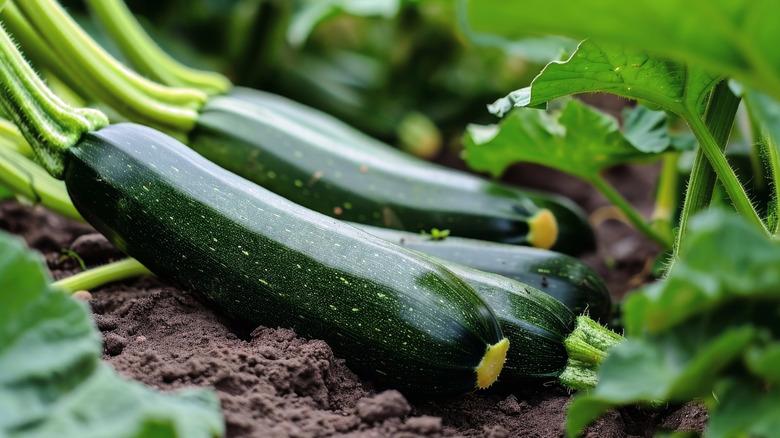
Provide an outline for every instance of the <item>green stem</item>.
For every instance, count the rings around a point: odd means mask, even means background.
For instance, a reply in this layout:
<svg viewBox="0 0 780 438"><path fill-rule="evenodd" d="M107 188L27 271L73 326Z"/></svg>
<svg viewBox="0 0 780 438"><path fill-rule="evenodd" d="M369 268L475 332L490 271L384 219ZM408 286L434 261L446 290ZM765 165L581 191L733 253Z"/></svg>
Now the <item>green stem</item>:
<svg viewBox="0 0 780 438"><path fill-rule="evenodd" d="M691 128L699 143L700 149L714 170L735 208L745 219L753 223L763 231L767 232L765 225L755 209L738 177L727 161L720 142L713 136L708 127L700 118L689 114L688 121ZM731 125L727 129L731 129Z"/></svg>
<svg viewBox="0 0 780 438"><path fill-rule="evenodd" d="M678 195L679 175L678 166L680 155L678 152L671 152L663 155L661 172L659 176L657 190L655 206L651 219L652 227L669 241L673 240L673 230L672 226L674 217L678 204Z"/></svg>
<svg viewBox="0 0 780 438"><path fill-rule="evenodd" d="M595 186L610 202L621 210L635 228L656 242L664 248L671 248L671 240L667 237L660 234L648 224L639 212L610 184L599 174L589 178L589 182Z"/></svg>
<svg viewBox="0 0 780 438"><path fill-rule="evenodd" d="M10 147L18 153L28 158L33 158L33 151L29 144L19 130L18 127L8 120L0 118L0 139L2 139L6 147Z"/></svg>
<svg viewBox="0 0 780 438"><path fill-rule="evenodd" d="M686 117L699 142L700 146L696 153L688 183L675 242L672 261L676 260L680 247L687 235L687 231L690 220L694 215L708 206L711 202L716 179L716 175L706 153L707 148L716 150L710 152L723 168L724 162L727 169L724 173L732 175L731 187L736 182L744 198L742 204L744 209L744 200L750 205L751 216L758 216L747 198L733 171L728 165L723 153L728 141L739 104L740 99L730 90L727 83L723 81L716 86L712 93L704 116L706 125L702 125L700 116L691 114ZM708 146L702 146L706 140Z"/></svg>
<svg viewBox="0 0 780 438"><path fill-rule="evenodd" d="M606 357L610 349L624 340L624 337L603 326L586 316L579 316L576 321L575 328L572 332L564 341L568 359L567 365L559 377L560 382L570 388L580 390L589 389L595 387L598 381L597 376L598 367Z"/></svg>
<svg viewBox="0 0 780 438"><path fill-rule="evenodd" d="M150 271L134 259L130 258L110 263L96 268L90 269L58 281L53 283L54 286L71 294L78 291L93 289L104 285L110 283L147 275L153 275Z"/></svg>
<svg viewBox="0 0 780 438"><path fill-rule="evenodd" d="M78 83L81 89L88 90L91 97L106 103L129 119L161 127L169 131L190 132L197 119L199 110L208 98L206 94L191 88L170 88L151 81L128 69L104 50L87 34L78 25L55 0L36 0L32 1L19 1L15 3L28 23L34 28L56 55L55 65L46 65L69 77L69 81Z"/></svg>
<svg viewBox="0 0 780 438"><path fill-rule="evenodd" d="M759 144L756 148L760 151L759 156L759 163L766 163L771 181L772 199L768 206L768 215L767 222L773 237L777 237L780 233L780 192L778 191L780 187L780 155L778 152L778 146L774 138L763 128L761 123L757 118L753 109L754 105L751 93L746 93L745 98L746 103L745 110L748 120L744 129L751 140L752 144Z"/></svg>
<svg viewBox="0 0 780 438"><path fill-rule="evenodd" d="M0 33L0 103L22 132L45 169L55 177L61 177L64 169L64 156L67 149L78 141L84 133L100 128L108 124L107 117L98 111L70 107L50 91L27 63L3 27Z"/></svg>
<svg viewBox="0 0 780 438"><path fill-rule="evenodd" d="M40 38L36 31L27 21L13 2L9 2L6 7L2 11L2 19L7 29L14 37L19 42L23 45L25 54L35 66L45 66L50 71L54 73L82 96L88 96L91 94L82 85L70 79L79 75L68 74L63 70L64 68L58 60L56 55L42 38Z"/></svg>
<svg viewBox="0 0 780 438"><path fill-rule="evenodd" d="M4 140L0 149L0 185L9 189L14 193L35 203L43 206L63 216L82 221L84 221L71 202L63 182L55 179L39 166L15 150L6 148L8 142Z"/></svg>
<svg viewBox="0 0 780 438"><path fill-rule="evenodd" d="M113 40L135 68L144 74L164 84L172 86L196 88L208 94L221 94L229 90L232 86L231 82L225 77L215 72L196 70L183 65L164 52L145 31L122 0L87 0L89 6Z"/></svg>

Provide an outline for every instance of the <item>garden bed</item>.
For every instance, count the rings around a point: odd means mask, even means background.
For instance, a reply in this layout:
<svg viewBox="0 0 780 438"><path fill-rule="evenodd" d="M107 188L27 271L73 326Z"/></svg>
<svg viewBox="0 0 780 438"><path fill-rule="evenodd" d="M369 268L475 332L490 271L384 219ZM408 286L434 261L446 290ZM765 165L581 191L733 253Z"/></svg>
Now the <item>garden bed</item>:
<svg viewBox="0 0 780 438"><path fill-rule="evenodd" d="M236 327L215 314L190 294L154 279L142 279L101 288L87 297L104 339L104 358L123 375L164 390L191 386L214 387L220 397L230 437L317 436L506 436L561 437L569 393L554 384L529 383L527 387L509 390L498 385L492 390L452 399L428 400L407 399L395 391L378 388L352 373L324 341L301 338L288 329L260 327ZM608 218L615 216L601 208L607 203L584 183L536 168L518 168L507 176L512 182L528 184L568 195L585 207L595 221L600 250L584 258L603 275L615 299L649 279L649 270L657 253L655 246L624 224ZM56 279L79 271L77 260L64 254L63 249L72 249L91 267L122 256L88 226L65 220L38 207L32 208L8 200L0 204L0 228L22 235L32 247L43 253ZM589 428L589 437L651 436L658 430L703 430L707 413L695 404L654 410L626 409L609 414ZM608 175L618 187L632 189L624 194L647 214L651 209L655 168L618 167Z"/></svg>

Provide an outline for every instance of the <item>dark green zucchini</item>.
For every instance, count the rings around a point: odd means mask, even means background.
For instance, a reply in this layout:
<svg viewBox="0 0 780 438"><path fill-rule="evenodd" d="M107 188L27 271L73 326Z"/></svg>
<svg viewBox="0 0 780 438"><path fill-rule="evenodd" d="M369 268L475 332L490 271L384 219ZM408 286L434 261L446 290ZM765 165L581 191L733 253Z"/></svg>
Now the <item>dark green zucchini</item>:
<svg viewBox="0 0 780 438"><path fill-rule="evenodd" d="M417 253L396 246L335 220L301 207L216 166L172 138L141 125L117 124L85 135L80 142L66 151L64 180L72 201L83 217L120 248L160 276L201 293L227 315L246 324L294 327L301 334L324 339L355 368L371 373L386 383L409 391L429 393L460 393L491 384L502 366L507 346L492 312L470 287L444 268Z"/></svg>
<svg viewBox="0 0 780 438"><path fill-rule="evenodd" d="M210 160L306 207L344 220L417 232L434 228L448 228L454 235L517 244L528 244L573 253L593 248L593 234L579 209L559 197L523 191L418 159L374 140L370 140L342 125L332 126L330 118L312 122L311 110L302 110L299 116L292 115L297 109L280 111L278 103L268 105L269 99L255 99L245 90L235 96L213 97L203 109L196 125L189 138L189 145Z"/></svg>
<svg viewBox="0 0 780 438"><path fill-rule="evenodd" d="M606 322L609 318L612 306L609 292L599 275L582 262L572 257L546 250L454 237L438 240L434 240L424 235L357 224L352 224L367 232L396 244L451 262L514 279L545 292L560 301L576 315L586 313L594 319ZM469 277L460 276L471 285Z"/></svg>

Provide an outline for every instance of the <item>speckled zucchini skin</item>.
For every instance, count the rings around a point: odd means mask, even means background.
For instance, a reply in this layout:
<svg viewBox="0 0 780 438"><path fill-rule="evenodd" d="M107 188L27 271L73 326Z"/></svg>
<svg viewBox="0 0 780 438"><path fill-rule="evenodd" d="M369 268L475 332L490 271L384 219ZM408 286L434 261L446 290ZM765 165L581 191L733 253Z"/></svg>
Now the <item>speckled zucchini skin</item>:
<svg viewBox="0 0 780 438"><path fill-rule="evenodd" d="M160 276L199 293L228 316L246 324L291 327L303 335L324 339L355 368L373 374L389 385L409 391L428 393L461 393L475 389L475 370L489 345L499 342L503 336L493 313L468 285L428 258L389 243L346 224L303 208L216 166L177 141L154 130L134 124L118 124L87 135L67 153L65 179L70 196L82 216L120 248Z"/></svg>
<svg viewBox="0 0 780 438"><path fill-rule="evenodd" d="M260 92L253 93L244 89L227 96L213 98L203 109L196 128L190 134L189 145L199 153L218 164L308 208L343 220L416 232L433 228L448 228L454 235L515 244L527 243L528 221L541 207L550 209L555 215L560 233L554 248L567 253L577 253L593 247L593 234L580 210L562 198L516 189L418 159L363 135L327 116L317 118L318 113L300 105L283 110L279 99L270 99Z"/></svg>
<svg viewBox="0 0 780 438"><path fill-rule="evenodd" d="M449 262L447 269L466 281L493 310L497 317L504 335L509 339L511 347L507 354L504 368L499 378L499 383L510 384L529 379L552 378L559 376L566 366L568 357L563 341L574 329L575 315L559 301L542 291L508 278Z"/></svg>
<svg viewBox="0 0 780 438"><path fill-rule="evenodd" d="M363 225L355 224L358 228L396 244L433 256L444 261L445 267L451 268L447 261L514 279L547 293L561 302L572 312L577 315L587 312L591 318L608 323L612 307L611 299L605 284L596 272L580 261L572 257L546 250L454 237L448 237L442 240L434 240L424 235ZM462 279L471 284L470 277L461 275Z"/></svg>

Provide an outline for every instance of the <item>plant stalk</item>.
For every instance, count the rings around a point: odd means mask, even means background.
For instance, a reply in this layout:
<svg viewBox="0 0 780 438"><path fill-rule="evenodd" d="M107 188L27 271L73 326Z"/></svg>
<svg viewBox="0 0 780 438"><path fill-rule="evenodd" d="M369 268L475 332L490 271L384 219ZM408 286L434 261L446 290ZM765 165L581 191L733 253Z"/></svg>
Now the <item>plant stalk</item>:
<svg viewBox="0 0 780 438"><path fill-rule="evenodd" d="M752 138L753 145L758 144L757 148L759 151L759 165L766 163L771 181L772 199L768 206L768 214L767 221L771 234L776 238L780 233L780 155L777 142L766 130L762 129L762 125L757 119L753 109L753 103L750 92L745 95L746 104L745 108L748 120L744 129L748 131Z"/></svg>
<svg viewBox="0 0 780 438"><path fill-rule="evenodd" d="M43 205L47 208L66 217L83 221L81 216L73 205L62 182L53 178L42 168L15 150L9 148L5 138L0 147L0 185L9 189L14 193L36 204Z"/></svg>
<svg viewBox="0 0 780 438"><path fill-rule="evenodd" d="M50 91L25 60L4 28L0 29L0 104L18 127L33 150L38 160L50 174L58 178L62 176L64 169L64 157L67 149L77 142L84 133L106 126L108 121L104 114L96 110L71 107Z"/></svg>
<svg viewBox="0 0 780 438"><path fill-rule="evenodd" d="M619 208L623 212L634 227L660 245L664 248L671 248L671 239L661 234L647 223L640 213L609 183L600 175L595 175L587 180L598 189L611 203Z"/></svg>
<svg viewBox="0 0 780 438"><path fill-rule="evenodd" d="M163 51L145 31L122 0L86 0L93 13L122 52L137 70L159 82L170 86L195 88L211 95L224 93L232 87L231 82L224 76L215 72L203 71L190 68L180 63Z"/></svg>
<svg viewBox="0 0 780 438"><path fill-rule="evenodd" d="M75 22L55 0L18 1L14 2L24 18L56 55L55 60L48 57L43 60L52 63L45 65L78 85L77 90L87 90L90 97L106 103L118 112L132 120L160 128L170 132L187 133L192 129L198 117L198 112L209 96L198 90L187 88L171 88L158 84L139 75L123 65L104 50Z"/></svg>
<svg viewBox="0 0 780 438"><path fill-rule="evenodd" d="M728 193L740 213L753 222L757 222L764 229L763 223L750 202L744 190L723 154L729 138L740 100L730 89L726 81L722 81L714 88L704 115L705 120L703 123L699 115L689 114L686 118L700 145L695 157L686 192L674 246L672 264L676 259L681 245L687 234L688 225L692 217L710 204L716 179L716 174L711 162L718 163L719 170L717 175L721 175Z"/></svg>
<svg viewBox="0 0 780 438"><path fill-rule="evenodd" d="M110 283L132 278L153 274L135 259L128 258L84 271L69 277L60 280L53 283L53 286L58 288L70 294L83 290L89 290Z"/></svg>
<svg viewBox="0 0 780 438"><path fill-rule="evenodd" d="M679 176L678 165L680 156L680 152L670 152L663 155L662 162L662 166L658 181L655 206L651 219L651 226L660 234L664 236L670 243L674 237L673 225L674 217L678 204L678 198L677 194L679 181Z"/></svg>

